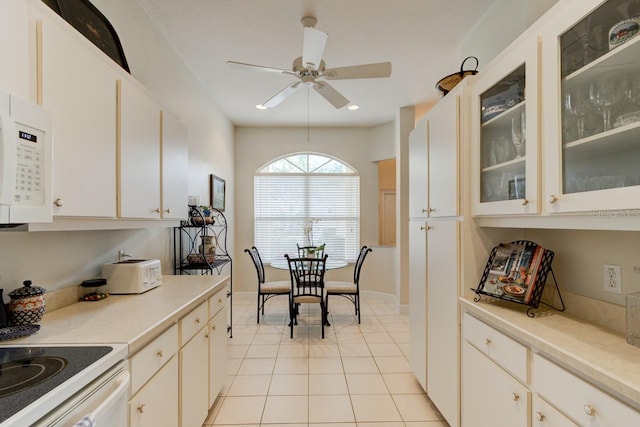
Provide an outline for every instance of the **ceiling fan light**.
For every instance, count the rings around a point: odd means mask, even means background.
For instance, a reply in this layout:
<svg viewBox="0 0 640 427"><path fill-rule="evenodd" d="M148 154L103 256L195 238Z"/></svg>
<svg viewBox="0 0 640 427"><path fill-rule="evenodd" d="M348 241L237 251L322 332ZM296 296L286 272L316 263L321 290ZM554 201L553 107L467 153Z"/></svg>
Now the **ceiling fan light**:
<svg viewBox="0 0 640 427"><path fill-rule="evenodd" d="M347 106L348 110L354 111L359 109L361 107L358 105L354 104Z"/></svg>

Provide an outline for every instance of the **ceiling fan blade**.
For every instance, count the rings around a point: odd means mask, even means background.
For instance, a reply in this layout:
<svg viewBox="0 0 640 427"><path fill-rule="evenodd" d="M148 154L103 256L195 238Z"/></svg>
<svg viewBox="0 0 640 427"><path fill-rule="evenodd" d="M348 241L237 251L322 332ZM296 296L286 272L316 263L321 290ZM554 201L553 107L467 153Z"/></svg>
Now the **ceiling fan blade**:
<svg viewBox="0 0 640 427"><path fill-rule="evenodd" d="M262 105L265 107L270 108L275 107L296 91L299 87L302 82L299 81L287 86L279 92L264 103Z"/></svg>
<svg viewBox="0 0 640 427"><path fill-rule="evenodd" d="M238 62L232 61L227 61L226 64L231 67L235 69L251 71L265 72L277 74L285 74L297 76L295 72L288 70L275 68L256 65Z"/></svg>
<svg viewBox="0 0 640 427"><path fill-rule="evenodd" d="M316 29L312 27L305 27L304 30L302 65L309 70L318 70L320 65L328 36L328 34Z"/></svg>
<svg viewBox="0 0 640 427"><path fill-rule="evenodd" d="M392 67L390 62L382 62L380 63L376 63L351 66L328 69L323 73L323 77L329 80L351 79L374 78L382 78L390 76Z"/></svg>
<svg viewBox="0 0 640 427"><path fill-rule="evenodd" d="M318 81L313 86L316 91L336 108L341 108L347 105L350 101L342 95L339 92L326 82Z"/></svg>

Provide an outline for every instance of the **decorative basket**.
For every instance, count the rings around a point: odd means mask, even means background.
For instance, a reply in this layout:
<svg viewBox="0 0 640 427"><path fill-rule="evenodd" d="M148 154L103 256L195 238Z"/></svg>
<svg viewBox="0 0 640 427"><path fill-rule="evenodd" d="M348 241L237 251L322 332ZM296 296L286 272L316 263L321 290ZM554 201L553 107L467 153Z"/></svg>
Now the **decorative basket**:
<svg viewBox="0 0 640 427"><path fill-rule="evenodd" d="M207 263L212 264L215 260L215 254L207 255L204 256L200 254L189 254L187 257L187 261L191 264L200 264Z"/></svg>
<svg viewBox="0 0 640 427"><path fill-rule="evenodd" d="M463 60L459 72L451 74L443 78L436 83L436 88L442 92L443 96L447 94L450 91L468 75L474 75L478 73L477 69L479 62L477 58L473 56L469 56ZM464 66L465 62L470 59L474 59L476 61L476 65L474 70L464 70Z"/></svg>

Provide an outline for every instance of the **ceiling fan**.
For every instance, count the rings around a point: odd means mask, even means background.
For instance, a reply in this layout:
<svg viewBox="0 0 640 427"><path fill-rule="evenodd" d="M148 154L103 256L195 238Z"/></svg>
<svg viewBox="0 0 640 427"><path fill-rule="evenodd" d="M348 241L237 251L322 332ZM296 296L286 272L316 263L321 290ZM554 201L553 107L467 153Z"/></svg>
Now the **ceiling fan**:
<svg viewBox="0 0 640 427"><path fill-rule="evenodd" d="M391 71L391 62L383 62L327 69L322 58L327 40L328 34L314 28L317 21L314 17L304 17L301 21L304 28L303 49L302 56L297 58L293 61L292 70L281 69L231 61L227 61L227 65L239 69L277 74L292 75L300 80L288 85L261 105L267 108L275 107L291 95L302 86L311 87L335 107L339 109L347 105L350 101L324 80L335 80L390 77Z"/></svg>

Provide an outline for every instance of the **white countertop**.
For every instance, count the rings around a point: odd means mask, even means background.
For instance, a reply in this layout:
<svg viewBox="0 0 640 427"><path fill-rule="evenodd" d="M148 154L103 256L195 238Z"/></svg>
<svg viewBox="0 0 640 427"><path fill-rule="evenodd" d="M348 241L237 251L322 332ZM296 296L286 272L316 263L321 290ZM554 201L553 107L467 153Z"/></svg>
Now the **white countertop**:
<svg viewBox="0 0 640 427"><path fill-rule="evenodd" d="M179 276L163 275L162 285L140 295L111 295L107 298L99 301L79 302L45 314L40 324L40 330L31 336L2 342L2 346L17 346L25 344L96 344L123 343L128 345L128 355L133 354L158 335L212 295L223 289L229 279L229 275L185 275Z"/></svg>
<svg viewBox="0 0 640 427"><path fill-rule="evenodd" d="M532 319L526 316L527 307L485 298L480 302L475 302L471 297L463 297L461 301L462 310L467 312L506 333L515 339L530 347L533 351L545 355L554 360L564 367L600 387L636 408L640 410L640 348L628 344L624 336L554 310L550 309Z"/></svg>

